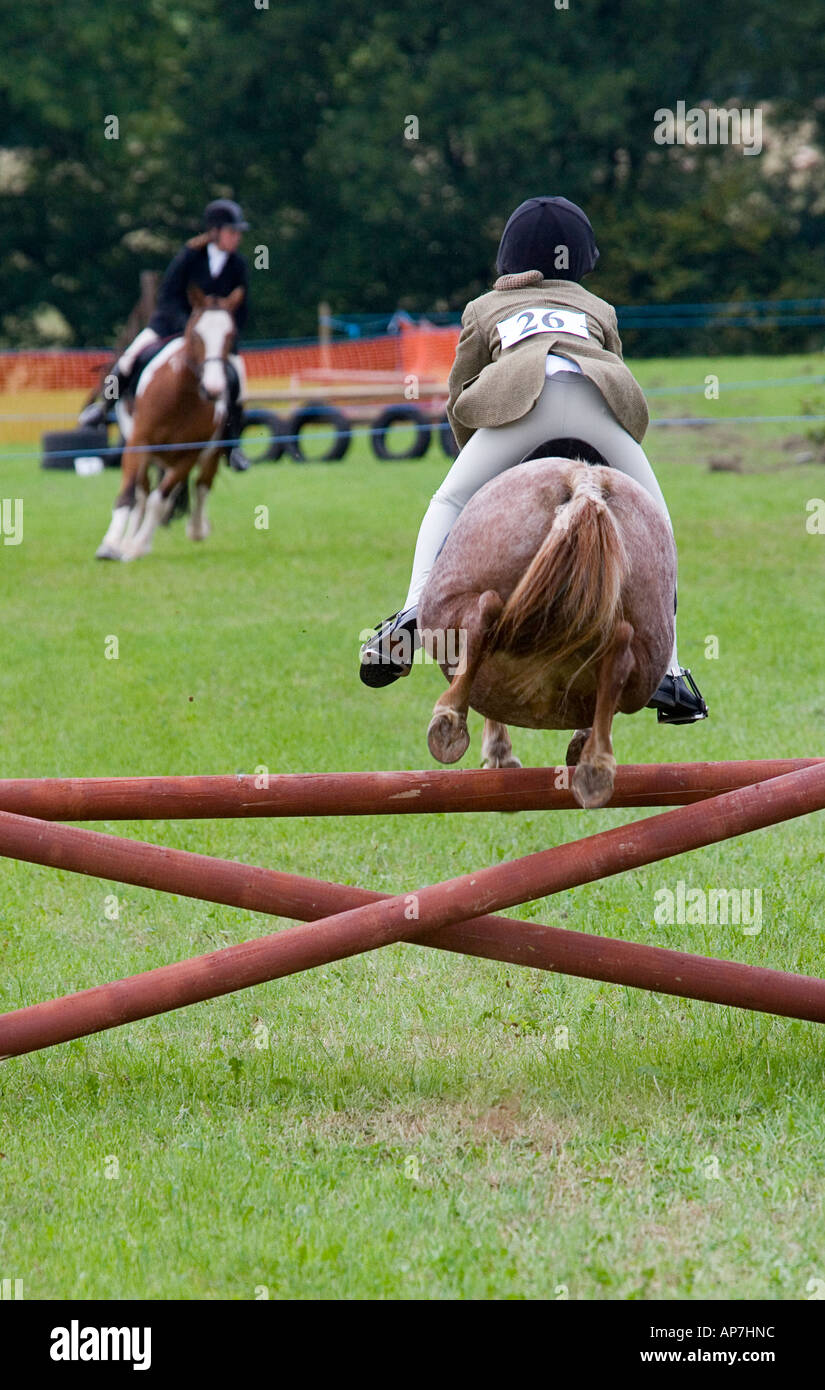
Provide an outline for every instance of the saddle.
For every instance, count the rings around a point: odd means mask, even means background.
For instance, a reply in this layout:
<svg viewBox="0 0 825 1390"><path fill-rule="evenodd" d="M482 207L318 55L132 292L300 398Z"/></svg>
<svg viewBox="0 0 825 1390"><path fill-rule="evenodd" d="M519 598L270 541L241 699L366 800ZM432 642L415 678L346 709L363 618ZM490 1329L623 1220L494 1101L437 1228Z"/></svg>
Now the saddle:
<svg viewBox="0 0 825 1390"><path fill-rule="evenodd" d="M136 359L132 370L126 381L121 384L121 399L127 398L133 402L141 375L149 364L173 339L181 337L181 334L173 334L162 338L141 350ZM237 371L231 361L227 361L225 365L230 406L235 405L240 394L240 383Z"/></svg>
<svg viewBox="0 0 825 1390"><path fill-rule="evenodd" d="M574 438L559 438L546 441L534 449L523 458L520 462L526 462L548 457L558 457L585 462L595 465L610 466L608 462L596 448L585 441Z"/></svg>
<svg viewBox="0 0 825 1390"><path fill-rule="evenodd" d="M179 333L161 338L142 349L135 360L132 370L126 380L121 383L121 399L128 398L133 401L135 396L140 377L147 366L174 337L180 337Z"/></svg>

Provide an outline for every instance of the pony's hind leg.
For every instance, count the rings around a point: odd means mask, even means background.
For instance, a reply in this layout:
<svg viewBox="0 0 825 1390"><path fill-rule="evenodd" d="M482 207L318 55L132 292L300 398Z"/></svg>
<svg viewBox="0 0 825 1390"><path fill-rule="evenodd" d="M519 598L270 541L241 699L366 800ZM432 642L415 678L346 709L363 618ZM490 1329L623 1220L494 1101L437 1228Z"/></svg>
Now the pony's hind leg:
<svg viewBox="0 0 825 1390"><path fill-rule="evenodd" d="M569 767L577 765L580 761L582 752L585 745L592 732L591 728L585 729L577 729L568 745L565 758L566 765Z"/></svg>
<svg viewBox="0 0 825 1390"><path fill-rule="evenodd" d="M520 768L522 765L519 759L514 755L509 730L505 724L489 719L485 719L482 740L482 766L490 768Z"/></svg>
<svg viewBox="0 0 825 1390"><path fill-rule="evenodd" d="M598 678L596 705L592 728L581 751L571 785L574 797L580 806L587 809L604 806L610 799L613 793L616 764L611 739L612 722L624 686L635 665L635 661L631 648L634 632L632 625L622 620L617 626L610 645L601 660Z"/></svg>
<svg viewBox="0 0 825 1390"><path fill-rule="evenodd" d="M486 639L491 628L501 613L503 606L500 596L492 590L481 594L472 595L460 613L459 622L454 626L453 634L458 633L459 660L448 690L436 702L427 735L428 745L433 757L446 765L458 761L466 751L470 741L466 718L469 707L469 694L480 664ZM445 643L448 634L443 632Z"/></svg>

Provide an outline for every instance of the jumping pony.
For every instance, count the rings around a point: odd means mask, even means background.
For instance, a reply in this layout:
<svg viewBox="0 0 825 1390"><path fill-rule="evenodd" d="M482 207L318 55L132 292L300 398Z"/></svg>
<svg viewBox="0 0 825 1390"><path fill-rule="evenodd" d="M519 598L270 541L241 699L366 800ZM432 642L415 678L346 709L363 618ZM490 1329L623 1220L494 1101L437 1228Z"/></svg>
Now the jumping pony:
<svg viewBox="0 0 825 1390"><path fill-rule="evenodd" d="M419 606L419 627L425 649L438 661L450 684L435 706L427 734L430 751L439 762L454 763L468 748L467 711L472 708L485 717L481 750L486 767L518 767L507 726L577 730L567 749L567 764L576 764L571 786L580 807L602 807L612 795L616 764L611 737L614 713L634 713L646 706L667 669L673 642L676 553L671 529L647 492L627 475L610 468L562 458L538 458L513 467L482 487L461 512L433 568Z"/></svg>
<svg viewBox="0 0 825 1390"><path fill-rule="evenodd" d="M190 540L204 540L210 533L205 504L224 448L223 435L229 388L227 366L236 334L233 313L245 291L240 287L224 299L206 296L194 285L188 292L192 311L182 338L172 339L155 355L141 373L131 411L125 399L118 402L117 417L126 445L123 451L121 485L109 527L97 552L98 559L132 560L150 553L155 528L170 516L176 496L199 460L194 508L186 529ZM148 471L153 455L164 471L160 483L149 493ZM164 445L192 443L191 449L158 449Z"/></svg>

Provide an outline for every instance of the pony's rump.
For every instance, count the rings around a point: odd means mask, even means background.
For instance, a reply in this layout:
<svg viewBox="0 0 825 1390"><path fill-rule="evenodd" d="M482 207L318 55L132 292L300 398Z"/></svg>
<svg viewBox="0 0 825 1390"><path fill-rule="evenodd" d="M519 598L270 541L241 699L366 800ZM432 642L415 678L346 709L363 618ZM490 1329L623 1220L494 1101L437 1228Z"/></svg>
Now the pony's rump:
<svg viewBox="0 0 825 1390"><path fill-rule="evenodd" d="M606 646L618 616L622 587L628 571L628 559L617 523L610 509L609 473L607 469L572 464L568 474L571 496L556 509L552 526L506 603L491 638L494 646L513 655L538 656L549 663L561 662L582 653L586 665Z"/></svg>

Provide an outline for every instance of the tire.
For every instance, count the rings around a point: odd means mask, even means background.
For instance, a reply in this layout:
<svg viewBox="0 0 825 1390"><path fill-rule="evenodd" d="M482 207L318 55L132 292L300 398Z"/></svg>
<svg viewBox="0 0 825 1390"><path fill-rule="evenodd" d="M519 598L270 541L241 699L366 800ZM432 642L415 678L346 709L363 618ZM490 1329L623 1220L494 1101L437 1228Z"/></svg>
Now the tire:
<svg viewBox="0 0 825 1390"><path fill-rule="evenodd" d="M371 440L374 453L379 460L385 461L419 459L425 455L431 443L431 425L420 408L410 405L397 405L388 407L379 414L372 427ZM390 451L387 446L388 431L393 424L402 422L414 424L416 428L415 440L407 449L401 452Z"/></svg>
<svg viewBox="0 0 825 1390"><path fill-rule="evenodd" d="M240 435L243 448L243 436L246 429L253 426L265 426L269 432L269 440L263 452L245 450L252 463L256 464L279 460L288 446L284 444L284 436L292 432L284 421L275 413L264 409L250 409L243 412Z"/></svg>
<svg viewBox="0 0 825 1390"><path fill-rule="evenodd" d="M339 409L319 403L300 408L290 417L287 428L288 434L292 437L286 446L294 459L300 462L309 462L301 444L300 435L303 426L311 423L326 422L336 433L325 454L315 461L322 462L339 461L344 457L351 443L351 423Z"/></svg>
<svg viewBox="0 0 825 1390"><path fill-rule="evenodd" d="M449 422L446 417L437 424L441 446L444 452L448 458L455 459L460 451Z"/></svg>
<svg viewBox="0 0 825 1390"><path fill-rule="evenodd" d="M104 425L96 428L80 428L69 431L53 432L42 435L42 450L41 467L45 469L64 470L74 470L77 457L100 456L100 451L108 447L108 428ZM102 455L105 461L106 455Z"/></svg>

